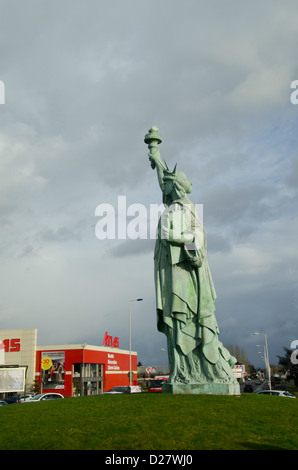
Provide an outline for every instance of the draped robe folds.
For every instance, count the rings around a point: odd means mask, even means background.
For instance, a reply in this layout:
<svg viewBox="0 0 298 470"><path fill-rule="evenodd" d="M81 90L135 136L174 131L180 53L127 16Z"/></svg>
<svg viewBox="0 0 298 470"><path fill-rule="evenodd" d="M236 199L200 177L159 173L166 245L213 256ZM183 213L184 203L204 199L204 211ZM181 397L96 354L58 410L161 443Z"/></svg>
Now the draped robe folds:
<svg viewBox="0 0 298 470"><path fill-rule="evenodd" d="M232 367L236 361L218 339L219 330L215 315L215 307L214 303L216 295L207 259L206 233L197 216L194 204L185 197L174 201L166 208L159 221L154 256L154 264L157 318L157 329L167 335L170 374L169 383L204 383L214 381L224 383L236 383ZM176 242L183 234L187 234L192 241L192 245Z"/></svg>

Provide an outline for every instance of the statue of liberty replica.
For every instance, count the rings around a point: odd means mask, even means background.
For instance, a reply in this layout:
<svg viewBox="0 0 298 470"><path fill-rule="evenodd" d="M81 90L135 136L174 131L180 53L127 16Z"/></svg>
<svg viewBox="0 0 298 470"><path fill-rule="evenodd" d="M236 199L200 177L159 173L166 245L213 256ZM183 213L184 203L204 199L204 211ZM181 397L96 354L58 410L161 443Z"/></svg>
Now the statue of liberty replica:
<svg viewBox="0 0 298 470"><path fill-rule="evenodd" d="M236 361L219 340L219 330L215 315L215 302L216 295L207 259L207 248L205 231L195 211L195 206L188 197L192 190L192 184L183 172L177 170L177 164L171 172L166 163L162 162L158 147L162 140L157 128L153 126L145 137L145 142L149 148L149 158L152 168L156 170L165 210L159 219L154 256L154 268L156 303L157 325L158 330L166 335L170 375L167 383L163 385L163 393L205 394L240 395L240 388L232 369Z"/></svg>

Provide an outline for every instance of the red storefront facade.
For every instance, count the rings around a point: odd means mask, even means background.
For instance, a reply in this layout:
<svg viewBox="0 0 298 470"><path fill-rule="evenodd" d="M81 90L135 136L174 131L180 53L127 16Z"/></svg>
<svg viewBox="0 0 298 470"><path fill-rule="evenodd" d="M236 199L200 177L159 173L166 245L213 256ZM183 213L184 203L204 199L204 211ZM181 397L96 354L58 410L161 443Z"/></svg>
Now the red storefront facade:
<svg viewBox="0 0 298 470"><path fill-rule="evenodd" d="M57 392L66 397L92 395L100 394L118 385L129 385L129 372L130 368L129 351L119 349L116 341L114 347L85 345L79 344L74 345L42 346L37 346L36 351L36 378L38 378L42 392ZM132 350L131 355L132 385L137 385L137 353Z"/></svg>

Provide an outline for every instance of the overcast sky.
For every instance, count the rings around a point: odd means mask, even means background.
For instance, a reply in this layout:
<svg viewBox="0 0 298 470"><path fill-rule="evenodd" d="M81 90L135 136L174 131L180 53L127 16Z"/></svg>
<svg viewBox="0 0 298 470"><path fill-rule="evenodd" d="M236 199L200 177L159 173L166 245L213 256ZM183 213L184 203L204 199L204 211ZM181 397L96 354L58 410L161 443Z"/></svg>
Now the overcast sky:
<svg viewBox="0 0 298 470"><path fill-rule="evenodd" d="M99 0L26 0L1 0L0 31L0 79L5 83L5 104L0 104L0 213L1 227L0 250L0 329L38 328L38 345L83 343L101 346L105 332L118 337L122 349L129 348L129 300L143 298L143 302L132 303L132 345L143 365L164 364L165 337L156 329L153 265L154 240L97 239L94 231L99 218L94 214L99 204L111 204L118 214L118 196L126 196L127 206L140 203L149 210L150 204L161 204L161 195L155 174L150 167L144 136L152 125L157 125L163 138L160 151L170 167L175 165L189 176L193 185L192 202L203 205L204 224L207 234L209 263L217 293L216 312L222 342L243 347L252 365L264 367L256 344L264 344L264 338L253 336L253 332L267 332L271 364L278 364L277 356L298 337L298 254L297 250L298 106L291 103L291 82L297 79L298 1L180 0L113 0L106 2Z"/></svg>

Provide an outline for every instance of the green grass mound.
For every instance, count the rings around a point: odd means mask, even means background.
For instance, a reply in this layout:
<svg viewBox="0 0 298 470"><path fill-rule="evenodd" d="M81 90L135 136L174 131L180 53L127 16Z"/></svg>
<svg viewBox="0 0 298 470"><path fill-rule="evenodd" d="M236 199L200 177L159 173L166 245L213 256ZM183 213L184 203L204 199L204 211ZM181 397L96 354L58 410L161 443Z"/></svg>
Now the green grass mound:
<svg viewBox="0 0 298 470"><path fill-rule="evenodd" d="M0 450L184 450L234 450L275 449L296 450L298 446L297 428L298 424L298 399L285 398L251 394L244 394L239 397L199 395L170 395L145 393L130 395L107 395L76 398L44 402L17 404L0 407L0 419L1 425Z"/></svg>

